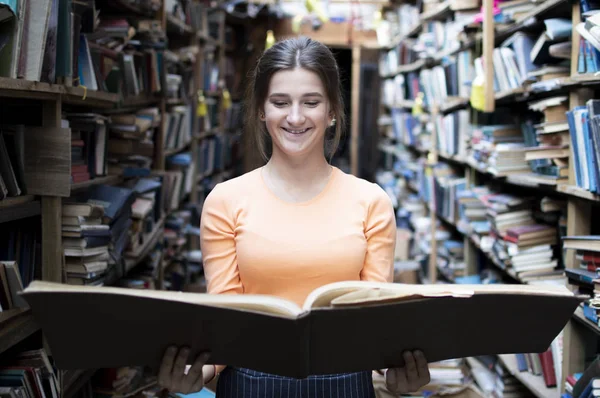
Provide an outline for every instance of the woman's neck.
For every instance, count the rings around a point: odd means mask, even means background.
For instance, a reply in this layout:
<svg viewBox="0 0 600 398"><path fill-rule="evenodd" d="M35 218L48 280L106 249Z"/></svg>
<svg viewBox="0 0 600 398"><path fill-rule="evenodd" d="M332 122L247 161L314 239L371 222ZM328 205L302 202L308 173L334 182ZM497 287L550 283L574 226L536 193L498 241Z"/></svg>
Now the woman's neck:
<svg viewBox="0 0 600 398"><path fill-rule="evenodd" d="M320 193L326 186L332 171L331 167L322 155L313 159L290 159L274 151L273 155L265 166L265 171L271 187L280 198L289 201L300 202L308 200Z"/></svg>
<svg viewBox="0 0 600 398"><path fill-rule="evenodd" d="M319 156L314 159L302 158L304 159L291 159L282 155L275 151L266 166L271 176L284 181L288 184L292 184L298 186L310 186L328 177L331 171L331 167L327 162L324 156Z"/></svg>

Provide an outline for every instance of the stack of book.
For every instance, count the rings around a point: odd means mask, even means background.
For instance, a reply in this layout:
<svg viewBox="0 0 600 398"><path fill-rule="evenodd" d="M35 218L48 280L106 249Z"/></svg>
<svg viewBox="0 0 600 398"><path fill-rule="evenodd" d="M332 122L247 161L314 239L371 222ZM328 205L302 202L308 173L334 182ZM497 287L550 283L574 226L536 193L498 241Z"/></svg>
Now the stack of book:
<svg viewBox="0 0 600 398"><path fill-rule="evenodd" d="M558 232L557 227L537 222L533 212L534 202L532 198L503 194L491 194L484 198L491 227L491 231L494 241L491 253L495 260L505 268L512 268L521 280L547 273L552 273L558 264L555 254L554 247L557 243Z"/></svg>
<svg viewBox="0 0 600 398"><path fill-rule="evenodd" d="M553 179L558 183L566 183L568 179L568 170L570 151L570 143L569 126L566 115L568 109L566 96L560 96L529 103L529 109L543 114L543 121L536 125L530 119L522 124L522 131L528 148L525 155L533 173Z"/></svg>
<svg viewBox="0 0 600 398"><path fill-rule="evenodd" d="M161 118L158 108L153 107L140 110L135 113L115 114L110 116L109 132L108 153L109 173L119 175L126 177L141 177L149 174L153 159L155 150L153 139L155 133L155 129L160 126Z"/></svg>
<svg viewBox="0 0 600 398"><path fill-rule="evenodd" d="M498 176L502 176L529 171L530 169L525 157L526 148L522 133L518 127L514 125L486 125L482 126L474 126L472 130L472 136L470 142L470 149L469 160L475 167L486 171Z"/></svg>
<svg viewBox="0 0 600 398"><path fill-rule="evenodd" d="M108 279L112 279L115 274L117 278L123 276L123 255L128 243L129 231L131 224L132 206L136 199L134 191L128 188L108 185L96 185L81 193L63 201L63 208L70 209L70 214L92 218L92 221L75 219L67 220L72 223L79 222L80 225L70 226L63 225L63 238L67 237L76 238L72 245L79 245L79 248L65 248L65 254L70 253L75 259L74 264L79 266L78 270L83 270L87 272L86 263L91 262L89 256L96 255L102 255L98 259L94 258L94 261L108 261L106 273L87 276L77 275L68 283L81 284L90 283L103 284ZM88 243L90 237L97 237L101 236L108 241L105 245L92 248L85 248L89 244L98 244L96 243ZM105 264L94 264L95 269L100 269ZM97 209L98 205L102 207L103 214L99 215L101 210ZM102 248L102 253L95 253L101 250L97 247ZM104 254L105 250L108 254L108 259Z"/></svg>
<svg viewBox="0 0 600 398"><path fill-rule="evenodd" d="M62 239L65 258L65 266L68 284L88 284L95 285L104 283L104 276L108 268L109 260L109 251L108 247L111 241L110 229L109 225L103 223L104 209L101 205L86 203L65 203L62 207Z"/></svg>

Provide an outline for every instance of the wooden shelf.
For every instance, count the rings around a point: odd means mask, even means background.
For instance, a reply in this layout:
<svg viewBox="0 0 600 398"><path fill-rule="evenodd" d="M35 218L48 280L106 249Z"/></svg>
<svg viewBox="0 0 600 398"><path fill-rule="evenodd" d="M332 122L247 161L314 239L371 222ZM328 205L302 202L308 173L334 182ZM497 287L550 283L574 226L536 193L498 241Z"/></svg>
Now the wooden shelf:
<svg viewBox="0 0 600 398"><path fill-rule="evenodd" d="M556 191L564 193L570 196L576 197L596 202L600 202L600 196L590 192L582 188L575 186L567 185L559 185Z"/></svg>
<svg viewBox="0 0 600 398"><path fill-rule="evenodd" d="M11 221L41 215L41 205L39 200L34 200L34 195L26 195L24 196L10 198L0 201L0 224Z"/></svg>
<svg viewBox="0 0 600 398"><path fill-rule="evenodd" d="M186 104L186 99L180 98L169 98L166 100L166 104L171 106L184 105Z"/></svg>
<svg viewBox="0 0 600 398"><path fill-rule="evenodd" d="M4 97L19 98L24 98L40 100L55 100L62 96L62 100L66 103L80 105L87 105L97 107L112 107L119 102L119 95L100 91L87 90L82 87L69 87L62 85L31 81L20 79L13 79L4 77L0 77L0 96Z"/></svg>
<svg viewBox="0 0 600 398"><path fill-rule="evenodd" d="M190 148L191 142L189 142L184 145L183 145L178 148L165 149L164 154L165 156L169 156L185 151L185 150Z"/></svg>
<svg viewBox="0 0 600 398"><path fill-rule="evenodd" d="M531 22L531 21L544 19L542 16L554 8L563 5L568 6L568 0L546 0L521 17L518 21L505 28L496 30L494 36L496 44L499 44L511 35L519 31L526 29ZM477 37L481 37L480 32Z"/></svg>
<svg viewBox="0 0 600 398"><path fill-rule="evenodd" d="M145 106L149 106L154 105L161 101L161 98L162 97L148 94L142 94L142 95L131 97L125 97L120 104L122 108L127 108Z"/></svg>
<svg viewBox="0 0 600 398"><path fill-rule="evenodd" d="M499 355L499 359L512 375L520 381L535 395L540 398L560 398L560 392L557 387L551 388L546 387L543 377L534 375L528 372L519 372L516 359L514 354L506 354L502 355Z"/></svg>
<svg viewBox="0 0 600 398"><path fill-rule="evenodd" d="M463 108L469 105L470 101L468 98L454 97L448 97L443 105L441 105L439 109L441 113L449 113L456 110Z"/></svg>
<svg viewBox="0 0 600 398"><path fill-rule="evenodd" d="M94 185L99 185L103 184L110 185L116 184L122 181L122 176L118 175L107 175L109 176L99 177L83 182L77 183L71 185L71 192L75 191L88 188Z"/></svg>
<svg viewBox="0 0 600 398"><path fill-rule="evenodd" d="M395 76L401 73L407 73L414 72L420 69L426 65L429 59L420 59L412 63L408 64L399 65L396 70L387 74L381 76L384 78L390 78Z"/></svg>
<svg viewBox="0 0 600 398"><path fill-rule="evenodd" d="M18 309L10 309L0 313L0 354L29 337L40 329L33 317L30 310Z"/></svg>
<svg viewBox="0 0 600 398"><path fill-rule="evenodd" d="M436 8L432 10L425 13L420 14L420 20L422 24L429 21L436 20L443 18L451 12L451 0L447 0L439 4L438 4Z"/></svg>
<svg viewBox="0 0 600 398"><path fill-rule="evenodd" d="M573 315L573 319L574 319L582 324L596 334L600 336L600 327L596 324L590 320L586 318L584 314L582 306L578 306L575 311Z"/></svg>
<svg viewBox="0 0 600 398"><path fill-rule="evenodd" d="M412 109L415 105L415 101L413 100L403 100L395 103L392 108Z"/></svg>
<svg viewBox="0 0 600 398"><path fill-rule="evenodd" d="M522 87L521 87L513 89L497 93L495 93L495 97L496 101L501 101L506 100L513 99L518 96L527 93L527 89Z"/></svg>

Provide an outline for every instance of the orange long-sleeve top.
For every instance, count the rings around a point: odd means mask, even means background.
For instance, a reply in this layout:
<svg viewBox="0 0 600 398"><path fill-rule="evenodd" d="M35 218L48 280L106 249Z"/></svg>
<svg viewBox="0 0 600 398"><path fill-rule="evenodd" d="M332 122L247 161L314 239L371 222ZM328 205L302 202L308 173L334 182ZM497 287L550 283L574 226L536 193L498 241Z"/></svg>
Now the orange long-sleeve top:
<svg viewBox="0 0 600 398"><path fill-rule="evenodd" d="M261 167L241 176L216 185L204 201L200 225L201 247L208 294L267 294L291 300L300 306L311 291L327 283L350 280L389 282L393 281L393 262L396 234L396 224L394 210L390 199L382 188L375 184L348 174L334 167L326 187L314 199L301 203L290 203L282 200L273 193L262 178ZM226 365L217 365L215 369L219 374Z"/></svg>
<svg viewBox="0 0 600 398"><path fill-rule="evenodd" d="M325 187L317 196L303 203L292 203L281 200L267 186L259 168L233 179L217 184L205 200L201 218L201 247L208 293L221 294L266 294L288 299L301 306L309 293L316 288L328 283L347 280L392 281L396 226L394 210L390 199L381 187L334 168Z"/></svg>

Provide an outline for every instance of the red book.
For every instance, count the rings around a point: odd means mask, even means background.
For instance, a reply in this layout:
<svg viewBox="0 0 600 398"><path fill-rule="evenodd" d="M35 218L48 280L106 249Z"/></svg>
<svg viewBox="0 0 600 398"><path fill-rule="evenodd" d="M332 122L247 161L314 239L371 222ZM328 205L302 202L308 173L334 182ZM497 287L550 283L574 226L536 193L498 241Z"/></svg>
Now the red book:
<svg viewBox="0 0 600 398"><path fill-rule="evenodd" d="M88 181L90 178L90 174L86 172L86 173L72 173L73 183L77 183L85 181Z"/></svg>
<svg viewBox="0 0 600 398"><path fill-rule="evenodd" d="M556 376L553 359L552 352L549 348L546 352L538 354L541 362L544 381L547 387L555 387L557 384Z"/></svg>
<svg viewBox="0 0 600 398"><path fill-rule="evenodd" d="M517 237L517 239L520 235L548 230L554 229L554 227L548 225L542 224L534 224L532 225L526 225L510 228L506 231L509 236Z"/></svg>
<svg viewBox="0 0 600 398"><path fill-rule="evenodd" d="M74 174L80 174L87 173L88 171L88 167L86 164L83 164L79 165L72 165L71 168L71 173Z"/></svg>

